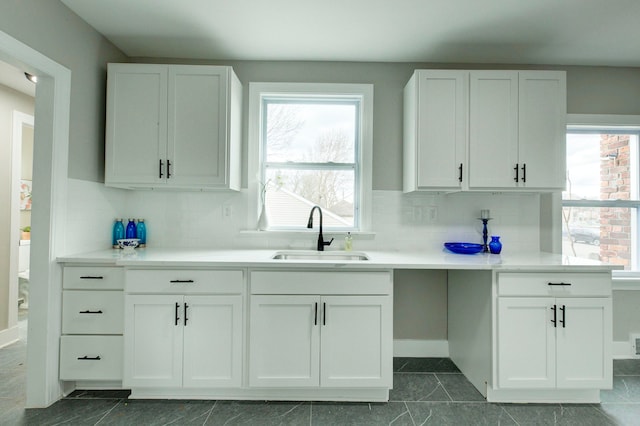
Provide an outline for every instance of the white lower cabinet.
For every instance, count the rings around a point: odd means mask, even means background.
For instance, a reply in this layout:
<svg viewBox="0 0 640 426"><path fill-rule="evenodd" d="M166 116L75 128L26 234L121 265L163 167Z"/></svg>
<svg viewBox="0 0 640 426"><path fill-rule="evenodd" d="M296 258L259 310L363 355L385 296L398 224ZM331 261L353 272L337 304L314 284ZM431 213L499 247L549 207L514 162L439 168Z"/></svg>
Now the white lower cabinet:
<svg viewBox="0 0 640 426"><path fill-rule="evenodd" d="M123 269L118 267L94 265L73 266L68 264L63 270L62 313L60 346L59 379L65 381L76 381L79 388L90 382L95 387L95 382L109 382L107 386L118 386L115 382L121 381L123 372L122 345L123 321L123 292L124 284Z"/></svg>
<svg viewBox="0 0 640 426"><path fill-rule="evenodd" d="M125 366L124 385L132 387L179 387L192 388L237 387L241 385L242 339L242 299L241 295L219 296L143 295L128 295L125 300Z"/></svg>
<svg viewBox="0 0 640 426"><path fill-rule="evenodd" d="M498 387L505 389L595 389L610 388L612 384L612 361L611 357L612 335L612 306L610 297L576 297L581 295L592 296L589 281L598 277L541 277L541 287L557 297L499 297L497 303L497 326ZM535 278L534 273L527 276L521 275L524 292L541 293L527 288L526 282ZM511 293L514 287L502 287L503 293ZM606 288L608 281L602 281L601 288Z"/></svg>
<svg viewBox="0 0 640 426"><path fill-rule="evenodd" d="M359 295L285 294L296 290L295 285L288 289L287 280L297 280L300 284L297 290L302 291L313 286L314 280L322 280L323 275L316 273L262 273L252 281L254 291L268 291L269 285L264 280L273 279L273 291L284 294L252 294L250 307L249 386L257 387L392 388L392 305L390 273L380 273L366 278L373 278L372 288L387 281L389 294ZM332 277L347 282L358 282L359 276L349 271ZM357 290L345 285L343 292L367 292L366 288L357 283ZM323 286L316 286L316 291L321 290Z"/></svg>

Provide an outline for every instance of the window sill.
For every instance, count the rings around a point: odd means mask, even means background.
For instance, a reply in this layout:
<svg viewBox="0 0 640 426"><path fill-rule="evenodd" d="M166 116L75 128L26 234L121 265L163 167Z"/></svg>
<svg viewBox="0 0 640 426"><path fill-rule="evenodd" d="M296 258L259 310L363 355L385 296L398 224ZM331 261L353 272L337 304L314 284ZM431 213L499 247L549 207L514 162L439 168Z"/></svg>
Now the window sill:
<svg viewBox="0 0 640 426"><path fill-rule="evenodd" d="M253 230L244 230L240 231L240 236L248 236L253 237L260 236L290 238L307 238L313 236L317 236L318 232L317 230L309 231L287 230L269 230L265 231ZM334 231L331 230L322 232L325 238L343 238L350 232L352 236L360 240L371 240L375 239L376 232L357 231Z"/></svg>
<svg viewBox="0 0 640 426"><path fill-rule="evenodd" d="M633 290L640 291L640 271L612 271L612 283L613 281L612 290Z"/></svg>

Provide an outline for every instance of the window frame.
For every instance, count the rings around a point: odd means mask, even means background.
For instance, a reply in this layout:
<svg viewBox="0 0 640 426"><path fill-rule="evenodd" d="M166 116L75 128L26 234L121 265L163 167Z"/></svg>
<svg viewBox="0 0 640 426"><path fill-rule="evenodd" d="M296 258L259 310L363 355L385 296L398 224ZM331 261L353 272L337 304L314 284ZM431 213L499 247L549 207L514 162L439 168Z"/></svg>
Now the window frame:
<svg viewBox="0 0 640 426"><path fill-rule="evenodd" d="M355 165L354 176L355 180L354 209L354 228L327 229L328 233L335 232L340 233L351 232L356 234L371 232L372 174L373 120L373 84L309 83L294 83L280 82L274 83L250 82L249 87L248 162L248 200L247 229L255 229L261 207L260 183L263 179L263 164L265 157L263 146L263 110L265 98L285 97L306 99L312 97L359 99L359 108L360 112L358 125L360 130L354 161ZM292 233L308 233L302 223L300 228L278 228L260 232L272 233L284 232L288 235ZM344 163L333 163L338 166Z"/></svg>
<svg viewBox="0 0 640 426"><path fill-rule="evenodd" d="M608 131L612 134L621 133L640 133L640 116L632 115L602 115L580 114L567 114L566 134L573 133L588 133ZM636 231L632 236L632 253L636 254L631 264L636 269L612 271L614 278L624 279L629 278L640 278L640 248L638 242L640 238L640 193L637 200L563 200L561 191L558 195L559 200L560 218L564 207L615 207L636 209L635 220ZM630 166L637 171L640 166L640 146L634 153L635 162ZM555 234L562 246L562 230L564 225L561 220ZM640 184L640 180L635 183Z"/></svg>

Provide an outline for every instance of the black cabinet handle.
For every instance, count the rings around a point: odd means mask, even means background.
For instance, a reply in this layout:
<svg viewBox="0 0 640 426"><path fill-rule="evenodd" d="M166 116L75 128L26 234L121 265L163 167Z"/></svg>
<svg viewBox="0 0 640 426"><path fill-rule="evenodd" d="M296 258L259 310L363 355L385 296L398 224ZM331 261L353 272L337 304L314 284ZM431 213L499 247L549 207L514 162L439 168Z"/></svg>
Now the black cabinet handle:
<svg viewBox="0 0 640 426"><path fill-rule="evenodd" d="M103 278L103 276L81 276L80 279L98 280L104 279Z"/></svg>
<svg viewBox="0 0 640 426"><path fill-rule="evenodd" d="M516 184L519 180L519 165L517 162L514 168L515 174L514 182L515 180Z"/></svg>
<svg viewBox="0 0 640 426"><path fill-rule="evenodd" d="M318 304L316 301L315 305L314 314L314 325L317 325L318 309Z"/></svg>
<svg viewBox="0 0 640 426"><path fill-rule="evenodd" d="M557 328L557 313L556 306L554 303L553 307L549 308L553 311L553 320L551 320L551 323L553 323L555 328L556 326Z"/></svg>
<svg viewBox="0 0 640 426"><path fill-rule="evenodd" d="M86 311L81 311L78 313L83 314L103 314L103 311L101 310L94 311L88 310L84 310Z"/></svg>
<svg viewBox="0 0 640 426"><path fill-rule="evenodd" d="M548 285L551 286L570 286L571 284L572 283L568 283L560 282L558 283L548 282Z"/></svg>
<svg viewBox="0 0 640 426"><path fill-rule="evenodd" d="M175 321L174 325L178 326L179 316L179 303L176 302L175 305Z"/></svg>
<svg viewBox="0 0 640 426"><path fill-rule="evenodd" d="M91 360L89 361L97 360L101 360L101 356L91 357L85 355L85 356L76 358L79 360Z"/></svg>
<svg viewBox="0 0 640 426"><path fill-rule="evenodd" d="M463 180L463 165L461 162L459 168L458 166L459 174L459 182L462 182Z"/></svg>
<svg viewBox="0 0 640 426"><path fill-rule="evenodd" d="M522 169L522 182L526 182L526 163L524 163L521 169Z"/></svg>
<svg viewBox="0 0 640 426"><path fill-rule="evenodd" d="M159 161L159 178L162 178L163 177L162 166L163 168L163 163L161 159Z"/></svg>
<svg viewBox="0 0 640 426"><path fill-rule="evenodd" d="M562 320L559 320L559 321L562 325L563 328L565 328L565 324L566 316L565 316L566 314L565 305L561 305L563 306L560 309L561 312L562 310Z"/></svg>
<svg viewBox="0 0 640 426"><path fill-rule="evenodd" d="M170 283L194 283L194 280L171 280Z"/></svg>
<svg viewBox="0 0 640 426"><path fill-rule="evenodd" d="M185 301L184 308L184 326L187 326L188 319L187 314L188 305Z"/></svg>
<svg viewBox="0 0 640 426"><path fill-rule="evenodd" d="M323 325L326 325L327 310L326 309L326 303L323 303Z"/></svg>
<svg viewBox="0 0 640 426"><path fill-rule="evenodd" d="M170 160L167 160L167 178L168 180L171 176L171 169L170 171L171 164Z"/></svg>

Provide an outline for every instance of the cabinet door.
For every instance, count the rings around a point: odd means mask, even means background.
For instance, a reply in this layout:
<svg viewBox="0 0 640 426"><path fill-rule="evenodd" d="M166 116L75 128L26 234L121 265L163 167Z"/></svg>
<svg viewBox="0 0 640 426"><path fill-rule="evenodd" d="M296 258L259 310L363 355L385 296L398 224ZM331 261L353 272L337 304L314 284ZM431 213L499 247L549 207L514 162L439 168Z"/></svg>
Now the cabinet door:
<svg viewBox="0 0 640 426"><path fill-rule="evenodd" d="M182 383L182 353L183 347L182 296L170 295L126 295L125 300L124 363L124 372L123 385L129 387L180 387Z"/></svg>
<svg viewBox="0 0 640 426"><path fill-rule="evenodd" d="M555 328L552 324L554 298L514 298L500 297L498 301L498 319L497 356L498 382L500 388L554 388L556 384L556 370L555 359L556 349Z"/></svg>
<svg viewBox="0 0 640 426"><path fill-rule="evenodd" d="M272 296L256 295L251 297L249 385L257 387L319 387L320 316L318 296Z"/></svg>
<svg viewBox="0 0 640 426"><path fill-rule="evenodd" d="M470 71L469 152L469 188L514 188L516 184L515 180L516 172L514 168L518 162L518 71Z"/></svg>
<svg viewBox="0 0 640 426"><path fill-rule="evenodd" d="M519 72L519 143L520 185L530 188L555 189L564 189L565 184L566 156L565 142L566 136L566 72L550 71Z"/></svg>
<svg viewBox="0 0 640 426"><path fill-rule="evenodd" d="M160 161L166 160L167 120L167 67L160 65L134 64L109 64L108 72L105 165L105 185L125 186L129 184L158 184L164 181L160 176Z"/></svg>
<svg viewBox="0 0 640 426"><path fill-rule="evenodd" d="M241 386L242 344L242 296L185 296L183 308L184 326L184 351L183 384L184 388L203 387L237 387Z"/></svg>
<svg viewBox="0 0 640 426"><path fill-rule="evenodd" d="M205 66L171 66L169 70L168 117L168 158L171 164L168 184L180 186L191 186L224 187L227 182L227 168L228 164L227 151L227 98L229 69L225 67Z"/></svg>
<svg viewBox="0 0 640 426"><path fill-rule="evenodd" d="M559 308L564 307L563 311L558 310L559 319L564 320L564 328L560 322L556 328L557 342L557 388L612 388L612 327L611 298L571 298L569 299L556 299L556 304Z"/></svg>
<svg viewBox="0 0 640 426"><path fill-rule="evenodd" d="M392 387L392 382L392 312L390 296L327 296L322 298L321 357L321 386L328 387Z"/></svg>
<svg viewBox="0 0 640 426"><path fill-rule="evenodd" d="M467 133L468 89L468 72L464 71L435 70L433 71L421 71L416 74L417 105L415 113L417 116L415 150L414 157L418 189L462 189L465 172Z"/></svg>

